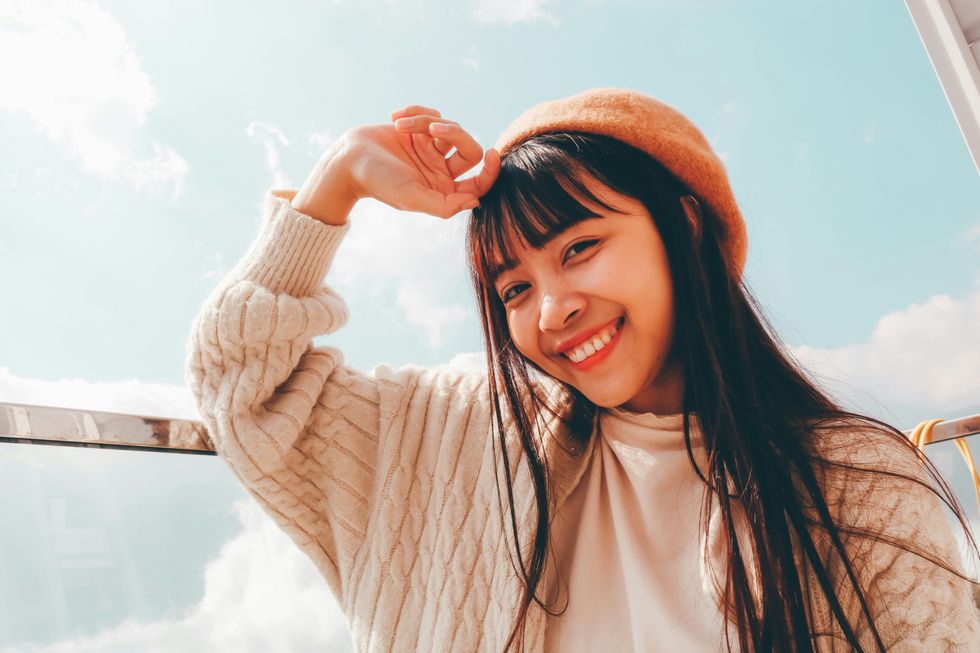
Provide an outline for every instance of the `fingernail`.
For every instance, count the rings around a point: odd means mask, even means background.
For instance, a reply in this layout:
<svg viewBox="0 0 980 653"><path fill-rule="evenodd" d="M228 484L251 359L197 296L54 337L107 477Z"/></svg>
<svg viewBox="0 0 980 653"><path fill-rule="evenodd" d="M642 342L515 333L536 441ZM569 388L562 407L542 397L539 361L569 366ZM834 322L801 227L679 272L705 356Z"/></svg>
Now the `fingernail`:
<svg viewBox="0 0 980 653"><path fill-rule="evenodd" d="M409 127L413 126L415 119L414 117L406 117L404 118L400 118L395 121L395 125L399 127Z"/></svg>
<svg viewBox="0 0 980 653"><path fill-rule="evenodd" d="M449 125L444 123L430 123L430 129L435 132L440 133L445 133L449 131Z"/></svg>

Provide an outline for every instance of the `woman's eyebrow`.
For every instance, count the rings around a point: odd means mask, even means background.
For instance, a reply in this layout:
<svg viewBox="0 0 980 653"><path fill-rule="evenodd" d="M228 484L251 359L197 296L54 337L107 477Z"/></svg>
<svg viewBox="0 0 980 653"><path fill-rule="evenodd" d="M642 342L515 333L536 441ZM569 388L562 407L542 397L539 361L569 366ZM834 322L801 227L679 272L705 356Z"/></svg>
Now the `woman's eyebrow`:
<svg viewBox="0 0 980 653"><path fill-rule="evenodd" d="M513 260L505 261L501 263L491 264L489 271L489 276L494 282L503 274L513 269L517 266L517 262Z"/></svg>
<svg viewBox="0 0 980 653"><path fill-rule="evenodd" d="M599 215L589 215L574 223L545 237L539 249L543 249L547 244L584 224L600 219L604 219L609 216ZM515 260L506 260L491 265L489 269L489 277L494 284L501 275L514 269L519 265L519 261Z"/></svg>

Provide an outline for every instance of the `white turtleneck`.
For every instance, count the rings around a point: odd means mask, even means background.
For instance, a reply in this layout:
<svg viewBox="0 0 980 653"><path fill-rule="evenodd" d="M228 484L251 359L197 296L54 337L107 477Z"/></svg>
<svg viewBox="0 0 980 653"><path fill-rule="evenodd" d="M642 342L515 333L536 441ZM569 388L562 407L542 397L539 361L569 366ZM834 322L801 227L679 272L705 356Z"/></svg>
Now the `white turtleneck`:
<svg viewBox="0 0 980 653"><path fill-rule="evenodd" d="M568 610L559 617L548 616L545 649L557 653L639 651L681 653L725 650L722 621L712 584L701 561L704 536L698 537L705 486L693 469L683 440L683 414L660 415L628 412L616 408L601 411L599 440L577 486L555 516L553 542L563 591L552 611L561 609L568 597ZM692 447L700 461L703 453L696 417L691 418Z"/></svg>

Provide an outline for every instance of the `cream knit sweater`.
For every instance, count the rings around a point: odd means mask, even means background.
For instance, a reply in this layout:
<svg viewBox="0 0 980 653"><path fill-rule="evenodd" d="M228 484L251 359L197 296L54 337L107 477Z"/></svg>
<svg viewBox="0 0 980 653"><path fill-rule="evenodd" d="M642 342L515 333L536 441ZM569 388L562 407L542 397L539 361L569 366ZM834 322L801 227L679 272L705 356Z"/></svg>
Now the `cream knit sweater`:
<svg viewBox="0 0 980 653"><path fill-rule="evenodd" d="M251 247L205 301L189 336L186 376L214 445L250 494L314 562L348 617L356 651L501 651L510 629L521 589L510 530L500 453L490 436L491 412L486 375L443 368L377 366L370 374L350 369L336 347L312 345L312 338L341 329L348 315L344 300L322 282L348 226L327 225L296 211L289 203L295 190L272 190L266 197L262 227ZM878 583L870 599L890 652L980 651L980 623L970 595L970 584L919 558L884 544L856 550L863 579ZM831 508L845 519L883 528L935 550L949 559L957 558L949 524L937 499L915 490L889 491L885 482L855 483L830 490ZM557 435L542 437L556 479L552 507L562 503L586 467L593 445L579 457L566 452ZM521 537L528 552L533 528L533 491L518 444L510 444ZM906 465L904 460L864 438L854 438L855 445L835 448L883 467ZM532 602L528 628L528 651L542 650L546 614ZM852 510L864 498L871 498L878 510ZM824 638L820 650L847 650Z"/></svg>

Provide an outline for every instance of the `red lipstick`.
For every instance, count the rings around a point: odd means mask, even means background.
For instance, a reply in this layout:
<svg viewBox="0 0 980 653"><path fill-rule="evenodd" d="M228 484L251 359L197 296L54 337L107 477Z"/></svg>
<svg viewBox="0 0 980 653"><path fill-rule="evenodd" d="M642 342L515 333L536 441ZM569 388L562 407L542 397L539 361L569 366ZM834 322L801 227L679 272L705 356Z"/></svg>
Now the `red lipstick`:
<svg viewBox="0 0 980 653"><path fill-rule="evenodd" d="M560 343L555 349L556 353L561 354L573 349L583 342L590 339L598 333L618 322L621 318L617 317L616 319L593 328L588 329L577 334Z"/></svg>
<svg viewBox="0 0 980 653"><path fill-rule="evenodd" d="M613 336L609 343L605 345L602 349L589 356L580 362L576 363L565 357L566 361L579 371L588 371L609 357L619 340L625 324L625 319Z"/></svg>

